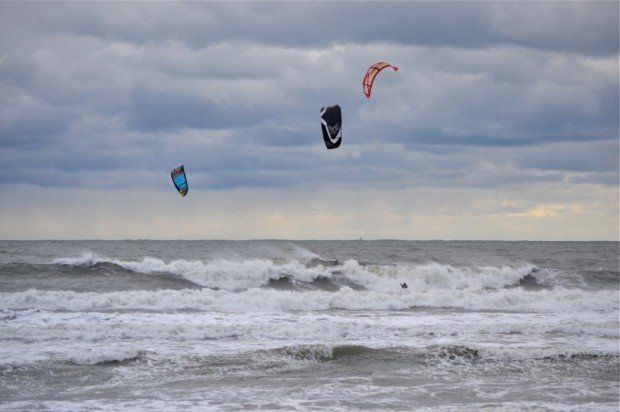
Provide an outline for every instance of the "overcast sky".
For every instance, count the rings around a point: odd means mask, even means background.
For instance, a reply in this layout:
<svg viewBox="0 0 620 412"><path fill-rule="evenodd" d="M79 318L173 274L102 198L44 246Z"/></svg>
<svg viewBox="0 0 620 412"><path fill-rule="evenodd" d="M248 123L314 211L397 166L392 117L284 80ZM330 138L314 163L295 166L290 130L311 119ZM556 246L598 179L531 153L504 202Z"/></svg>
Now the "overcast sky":
<svg viewBox="0 0 620 412"><path fill-rule="evenodd" d="M232 239L276 238L299 239L376 239L619 240L619 2L218 2L164 3L0 2L0 239L132 239L139 238ZM343 141L340 149L326 150L320 133L319 108L336 102L343 107ZM378 76L371 99L364 97L361 82L368 65L384 60L400 67L398 73L387 69ZM185 199L178 196L169 177L170 170L183 162L191 188Z"/></svg>

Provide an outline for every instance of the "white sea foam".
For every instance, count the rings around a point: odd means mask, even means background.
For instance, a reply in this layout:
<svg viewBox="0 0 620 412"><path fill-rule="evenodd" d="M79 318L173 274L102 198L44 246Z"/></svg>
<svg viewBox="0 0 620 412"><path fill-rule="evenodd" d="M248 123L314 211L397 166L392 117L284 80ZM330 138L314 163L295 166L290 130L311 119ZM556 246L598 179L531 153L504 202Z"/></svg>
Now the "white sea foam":
<svg viewBox="0 0 620 412"><path fill-rule="evenodd" d="M178 275L191 282L204 287L216 288L228 290L240 290L267 285L271 281L285 276L299 281L310 282L320 276L330 276L330 273L321 268L308 268L295 259L284 263L277 263L268 259L252 259L238 262L234 261L220 260L207 263L196 261L177 260L166 263L158 259L150 258L144 258L142 262L114 262L127 269L140 273L166 272Z"/></svg>
<svg viewBox="0 0 620 412"><path fill-rule="evenodd" d="M390 263L365 265L356 260L332 262L295 245L270 242L192 242L163 253L160 249L174 243L147 242L79 243L100 250L53 261L70 267L42 268L44 276L29 276L26 283L7 277L10 287L0 292L0 380L6 383L0 391L6 409L196 409L386 409L409 410L414 408L512 410L563 405L557 409L596 410L617 408L618 318L618 292L612 281L615 268L602 265L611 280L590 277L589 260L573 266L573 256L583 256L600 263L599 245L593 245L588 255L561 255L558 262L552 255L559 247L540 244L542 251L532 254L528 250L539 245L485 244L441 244L423 245L404 243L345 243L360 259ZM75 243L55 243L36 261L49 262L47 256L73 256ZM161 285L180 286L187 282L161 281L164 276L188 280L206 288L178 290L155 289ZM433 255L439 262L403 263ZM528 260L547 263L550 268L535 268ZM292 287L271 280L287 276ZM56 272L63 274L56 284L51 276ZM409 289L400 289L400 282L408 282ZM322 251L332 244L317 243ZM588 285L577 282L581 273ZM40 289L24 290L34 284ZM144 290L132 290L144 283ZM337 257L352 256L344 251Z"/></svg>
<svg viewBox="0 0 620 412"><path fill-rule="evenodd" d="M609 336L609 340L618 339L618 322L609 314L603 316L599 313L571 313L535 314L495 313L486 317L475 312L434 314L426 312L396 316L391 312L375 313L371 322L365 317L358 317L356 312L327 315L323 312L277 314L263 313L222 313L214 314L190 312L164 313L157 314L136 312L120 313L25 311L16 312L16 318L4 324L0 330L0 339L25 342L67 341L95 343L109 341L146 340L151 339L182 342L188 341L243 340L258 342L318 342L359 341L367 345L374 342L381 346L390 345L397 336L399 344L422 345L427 341L453 340L457 336L459 341L487 342L513 341L515 335L528 335L527 341L535 341L545 336L573 337L573 339L589 339L593 336Z"/></svg>
<svg viewBox="0 0 620 412"><path fill-rule="evenodd" d="M107 258L88 252L76 258L55 259L52 263L76 266L91 266L101 263L109 263L140 274L159 273L169 273L183 278L200 286L228 290L243 290L267 285L269 281L285 277L300 282L311 282L318 278L330 278L336 273L342 273L349 281L374 291L392 291L401 282L407 282L410 288L418 290L440 289L491 288L499 288L516 285L533 270L534 266L527 264L514 268L506 266L500 267L481 266L469 267L457 267L435 263L420 265L399 264L395 265L361 265L355 260L349 260L340 265L332 266L314 265L309 267L308 260L318 258L315 254L300 248L296 255L303 255L296 259L255 259L235 261L228 260L200 261L174 260L167 262L157 258L145 257L140 261L125 261Z"/></svg>
<svg viewBox="0 0 620 412"><path fill-rule="evenodd" d="M57 264L70 266L85 267L91 267L99 263L104 262L109 262L110 259L90 251L86 251L77 257L69 257L57 258L52 261L53 264Z"/></svg>
<svg viewBox="0 0 620 412"><path fill-rule="evenodd" d="M178 290L130 291L99 293L79 293L71 291L51 291L31 289L26 291L13 293L0 293L0 310L35 309L79 311L118 310L134 309L169 310L194 309L227 312L245 312L259 311L268 312L291 311L315 311L333 309L360 310L401 310L415 307L458 308L478 310L539 311L575 312L585 310L618 310L618 293L614 291L586 291L578 289L561 289L530 291L519 288L492 290L470 288L464 289L403 290L386 292L376 291L356 291L344 286L337 292L313 291L301 292L254 288L238 293L220 290Z"/></svg>
<svg viewBox="0 0 620 412"><path fill-rule="evenodd" d="M515 268L506 266L500 267L479 266L473 267L456 267L434 263L422 265L374 265L362 266L354 260L348 260L341 269L350 279L363 285L372 290L392 290L396 282L406 282L410 288L418 290L441 289L488 288L499 288L515 285L533 271L534 265L525 265Z"/></svg>
<svg viewBox="0 0 620 412"><path fill-rule="evenodd" d="M74 364L81 365L93 365L106 363L121 362L129 360L137 359L140 354L139 350L131 349L120 350L116 348L95 348L97 349L92 349L75 353L71 355L67 356L66 360Z"/></svg>
<svg viewBox="0 0 620 412"><path fill-rule="evenodd" d="M55 259L52 263L75 266L93 266L100 263L108 263L116 265L130 271L143 274L158 273L168 273L179 276L199 286L229 290L240 290L267 285L269 281L285 277L304 282L311 282L318 277L330 277L332 273L321 266L310 268L300 261L295 259L279 262L269 259L254 259L237 261L223 260L217 260L205 263L200 261L174 260L167 263L161 259L150 257L145 257L140 261L125 261L101 257L88 251L77 258L65 258Z"/></svg>
<svg viewBox="0 0 620 412"><path fill-rule="evenodd" d="M51 400L29 401L10 401L3 404L7 410L14 411L34 410L73 411L85 410L150 412L154 410L178 411L182 412L199 411L239 410L246 409L248 404L257 405L257 409L269 410L273 408L274 402L270 397L244 387L233 391L220 388L212 392L212 397L219 400L226 399L225 408L213 408L214 401L210 397L187 400L183 399L160 399L154 398L146 400L106 399L104 403L100 399L92 400L66 401ZM601 402L581 404L572 404L560 402L530 401L490 402L469 404L470 403L447 406L438 406L428 407L416 405L415 410L419 412L520 412L524 411L535 412L581 412L586 411L609 412L618 412L618 402ZM303 392L296 397L290 396L278 400L278 409L293 410L323 410L327 398L325 391L332 397L328 399L337 399L328 388L321 388L312 392L311 388L304 388ZM371 393L373 388L365 388L361 385L357 385L353 389L340 387L330 390L342 392L347 389L348 400L358 397L362 400L364 395ZM345 412L352 409L337 405L337 401L329 409L335 412Z"/></svg>
<svg viewBox="0 0 620 412"><path fill-rule="evenodd" d="M567 286L582 288L586 287L587 284L582 276L576 273L568 274L557 269L545 268L533 271L533 276L539 284L550 287Z"/></svg>

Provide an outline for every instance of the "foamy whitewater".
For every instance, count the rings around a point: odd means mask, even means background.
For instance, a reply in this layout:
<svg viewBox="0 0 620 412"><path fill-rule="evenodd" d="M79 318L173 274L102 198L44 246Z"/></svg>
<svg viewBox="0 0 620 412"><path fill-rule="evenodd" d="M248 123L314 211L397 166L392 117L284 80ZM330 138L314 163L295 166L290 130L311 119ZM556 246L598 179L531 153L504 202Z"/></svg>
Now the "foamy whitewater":
<svg viewBox="0 0 620 412"><path fill-rule="evenodd" d="M424 410L435 411L524 410L617 411L620 405L619 320L620 254L618 242L473 242L343 241L0 241L0 410L287 410Z"/></svg>

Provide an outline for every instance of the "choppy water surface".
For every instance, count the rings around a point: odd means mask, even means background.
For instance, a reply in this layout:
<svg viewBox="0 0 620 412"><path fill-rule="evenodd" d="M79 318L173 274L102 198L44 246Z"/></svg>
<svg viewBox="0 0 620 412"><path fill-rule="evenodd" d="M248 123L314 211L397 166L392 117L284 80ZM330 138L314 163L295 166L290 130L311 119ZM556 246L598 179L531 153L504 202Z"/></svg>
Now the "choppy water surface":
<svg viewBox="0 0 620 412"><path fill-rule="evenodd" d="M4 410L60 409L159 410L227 410L260 408L270 410L485 410L619 410L619 242L418 242L396 241L63 241L22 242L0 241L0 408Z"/></svg>

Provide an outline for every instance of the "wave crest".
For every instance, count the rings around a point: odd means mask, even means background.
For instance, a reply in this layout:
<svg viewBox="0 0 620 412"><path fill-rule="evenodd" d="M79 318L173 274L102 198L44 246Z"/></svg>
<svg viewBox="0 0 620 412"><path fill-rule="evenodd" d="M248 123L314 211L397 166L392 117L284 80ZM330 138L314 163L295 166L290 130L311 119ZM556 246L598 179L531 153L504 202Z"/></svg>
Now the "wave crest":
<svg viewBox="0 0 620 412"><path fill-rule="evenodd" d="M126 363L138 360L143 354L141 351L133 350L95 350L87 352L82 352L71 356L66 360L70 363L77 365L106 365Z"/></svg>
<svg viewBox="0 0 620 412"><path fill-rule="evenodd" d="M114 265L127 271L140 274L165 273L177 276L198 286L233 291L239 291L271 285L280 280L291 283L294 288L310 290L314 289L337 290L346 286L357 290L392 291L405 281L411 289L420 290L440 289L444 290L465 289L496 289L518 285L536 269L533 265L527 264L514 268L506 266L498 267L485 266L461 267L431 263L420 265L407 264L381 265L372 264L364 265L355 260L349 260L343 263L324 260L312 254L290 259L284 258L267 259L263 258L240 260L226 260L222 259L204 262L198 260L190 261L182 259L166 262L158 258L146 257L139 261L126 261L107 258L91 252L86 252L76 258L62 258L54 260L54 264L82 267L90 267L100 265ZM313 287L307 287L313 283L318 283Z"/></svg>
<svg viewBox="0 0 620 412"><path fill-rule="evenodd" d="M404 310L417 307L448 308L459 308L473 310L556 311L566 312L618 310L617 291L587 291L576 289L561 289L530 291L520 288L493 290L468 289L460 290L434 290L426 291L404 290L384 292L378 291L355 291L347 286L335 292L317 291L281 291L267 288L263 289L255 288L236 293L222 290L196 289L141 291L125 291L102 293L80 293L69 291L52 291L31 289L23 292L0 293L0 310L14 310L33 309L79 311L122 310L206 310L220 312L244 312L317 311L333 309L352 310Z"/></svg>

